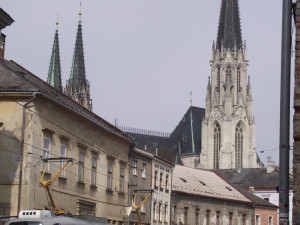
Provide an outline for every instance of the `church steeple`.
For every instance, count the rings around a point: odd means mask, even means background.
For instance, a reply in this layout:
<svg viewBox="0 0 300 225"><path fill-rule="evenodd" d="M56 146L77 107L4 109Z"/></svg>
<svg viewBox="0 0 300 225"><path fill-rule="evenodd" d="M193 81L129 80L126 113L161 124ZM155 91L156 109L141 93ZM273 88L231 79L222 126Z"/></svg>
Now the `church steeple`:
<svg viewBox="0 0 300 225"><path fill-rule="evenodd" d="M205 167L211 169L250 168L258 167L255 149L255 132L256 128L252 110L252 101L250 79L247 85L247 72L246 45L243 46L242 39L238 0L221 0L221 6L218 31L216 46L213 42L212 50L211 71L211 78L208 84L206 101L205 118L202 123L202 145L200 159L200 163Z"/></svg>
<svg viewBox="0 0 300 225"><path fill-rule="evenodd" d="M56 29L55 33L54 40L51 57L48 74L47 81L47 83L61 91L62 91L61 73L60 60L59 47L58 28L58 22L56 22Z"/></svg>
<svg viewBox="0 0 300 225"><path fill-rule="evenodd" d="M226 51L228 48L233 51L235 47L235 45L238 50L242 48L242 39L241 28L239 10L238 0L222 0L221 7L219 22L219 26L218 30L217 41L216 46L217 44L217 48L220 52L224 48Z"/></svg>
<svg viewBox="0 0 300 225"><path fill-rule="evenodd" d="M92 110L92 101L90 98L90 86L89 82L86 78L85 70L85 66L83 46L82 29L81 20L81 16L82 14L80 10L79 15L79 21L77 31L75 46L71 69L70 78L67 82L66 89L66 94L72 98L72 99L85 107L90 110Z"/></svg>

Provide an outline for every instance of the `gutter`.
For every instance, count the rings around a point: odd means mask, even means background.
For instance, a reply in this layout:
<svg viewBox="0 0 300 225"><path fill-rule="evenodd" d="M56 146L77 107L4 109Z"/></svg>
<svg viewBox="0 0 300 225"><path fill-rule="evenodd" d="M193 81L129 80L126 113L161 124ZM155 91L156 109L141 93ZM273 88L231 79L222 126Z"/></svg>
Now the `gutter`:
<svg viewBox="0 0 300 225"><path fill-rule="evenodd" d="M24 147L25 129L26 111L27 106L33 101L35 100L36 96L37 93L35 91L32 95L32 97L28 102L23 105L22 123L22 133L21 146L21 150L20 167L19 179L18 192L18 200L17 213L18 215L20 211L21 201L22 189L22 185L23 167L23 163L24 157L23 159Z"/></svg>

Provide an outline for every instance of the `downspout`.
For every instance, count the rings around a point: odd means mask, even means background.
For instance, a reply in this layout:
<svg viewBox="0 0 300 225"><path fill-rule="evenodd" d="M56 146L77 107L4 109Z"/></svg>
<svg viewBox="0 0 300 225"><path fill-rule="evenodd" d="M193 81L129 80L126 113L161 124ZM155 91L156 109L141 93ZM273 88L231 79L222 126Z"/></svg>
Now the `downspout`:
<svg viewBox="0 0 300 225"><path fill-rule="evenodd" d="M18 194L18 199L17 214L19 214L20 210L21 203L22 185L23 167L23 159L24 147L25 129L26 111L27 106L36 98L36 91L35 93L34 91L33 96L28 102L23 105L22 123L22 132L21 147L20 168L19 177Z"/></svg>

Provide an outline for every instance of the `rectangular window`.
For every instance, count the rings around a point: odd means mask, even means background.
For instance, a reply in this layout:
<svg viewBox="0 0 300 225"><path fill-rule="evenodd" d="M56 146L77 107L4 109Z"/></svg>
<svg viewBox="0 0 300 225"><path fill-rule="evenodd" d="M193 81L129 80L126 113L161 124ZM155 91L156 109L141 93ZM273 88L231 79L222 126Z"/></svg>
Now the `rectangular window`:
<svg viewBox="0 0 300 225"><path fill-rule="evenodd" d="M184 207L184 225L188 225L188 210L189 208L188 207Z"/></svg>
<svg viewBox="0 0 300 225"><path fill-rule="evenodd" d="M163 172L161 172L160 175L160 185L159 183L160 189L163 189L163 184L162 186L163 182Z"/></svg>
<svg viewBox="0 0 300 225"><path fill-rule="evenodd" d="M133 175L137 175L137 161L135 160L133 160L132 165L133 170L132 171Z"/></svg>
<svg viewBox="0 0 300 225"><path fill-rule="evenodd" d="M206 221L207 223L205 224L210 225L210 210L206 210Z"/></svg>
<svg viewBox="0 0 300 225"><path fill-rule="evenodd" d="M261 219L260 215L256 215L255 218L256 218L255 221L255 225L261 225Z"/></svg>
<svg viewBox="0 0 300 225"><path fill-rule="evenodd" d="M217 211L216 214L216 225L220 225L220 211Z"/></svg>
<svg viewBox="0 0 300 225"><path fill-rule="evenodd" d="M141 206L140 211L141 213L145 213L145 206L144 208L145 203ZM141 202L143 202L145 198L143 198L142 197Z"/></svg>
<svg viewBox="0 0 300 225"><path fill-rule="evenodd" d="M157 208L156 210L157 206L156 201L155 203L154 201L153 206L154 220L157 221Z"/></svg>
<svg viewBox="0 0 300 225"><path fill-rule="evenodd" d="M166 178L165 185L166 191L169 191L169 176L170 175L166 174Z"/></svg>
<svg viewBox="0 0 300 225"><path fill-rule="evenodd" d="M243 214L243 219L242 224L245 225L246 225L246 214Z"/></svg>
<svg viewBox="0 0 300 225"><path fill-rule="evenodd" d="M273 225L273 218L274 217L270 216L268 218L268 225Z"/></svg>
<svg viewBox="0 0 300 225"><path fill-rule="evenodd" d="M92 158L92 164L91 179L91 184L95 186L96 186L96 182L97 166L97 158L98 157L94 156Z"/></svg>
<svg viewBox="0 0 300 225"><path fill-rule="evenodd" d="M161 223L162 219L162 205L163 204L159 203L159 220Z"/></svg>
<svg viewBox="0 0 300 225"><path fill-rule="evenodd" d="M178 206L174 205L173 210L174 213L173 214L174 217L173 218L174 224L177 224L177 207Z"/></svg>
<svg viewBox="0 0 300 225"><path fill-rule="evenodd" d="M43 153L43 159L45 159L49 158L50 154L50 151L51 139L47 137L44 137ZM48 163L46 168L46 172L49 172L49 163ZM43 170L45 166L45 161L43 164Z"/></svg>
<svg viewBox="0 0 300 225"><path fill-rule="evenodd" d="M80 215L86 215L95 216L96 212L96 204L92 202L88 202L83 200L79 200L77 203L77 214Z"/></svg>
<svg viewBox="0 0 300 225"><path fill-rule="evenodd" d="M119 183L120 181L119 190L120 192L124 193L124 189L125 175L125 169L122 167L120 167L120 178Z"/></svg>
<svg viewBox="0 0 300 225"><path fill-rule="evenodd" d="M142 166L142 178L146 178L146 163L143 163Z"/></svg>
<svg viewBox="0 0 300 225"><path fill-rule="evenodd" d="M229 225L233 225L233 213L230 212L229 215Z"/></svg>
<svg viewBox="0 0 300 225"><path fill-rule="evenodd" d="M84 180L84 154L81 152L79 152L78 168L78 180L79 182L83 182Z"/></svg>
<svg viewBox="0 0 300 225"><path fill-rule="evenodd" d="M168 222L168 207L166 204L164 208L164 212L165 220L163 221Z"/></svg>
<svg viewBox="0 0 300 225"><path fill-rule="evenodd" d="M111 163L108 163L107 172L107 188L111 190L112 190L112 183L113 171L113 167Z"/></svg>
<svg viewBox="0 0 300 225"><path fill-rule="evenodd" d="M158 171L155 171L154 180L154 185L156 189L158 186Z"/></svg>
<svg viewBox="0 0 300 225"><path fill-rule="evenodd" d="M199 220L200 208L196 207L195 210L195 225L200 225Z"/></svg>
<svg viewBox="0 0 300 225"><path fill-rule="evenodd" d="M66 146L65 144L61 144L60 153L60 158L66 158ZM65 160L60 160L60 168L62 168L64 166L65 162ZM61 177L65 177L66 176L65 171L65 169L61 171L60 175Z"/></svg>

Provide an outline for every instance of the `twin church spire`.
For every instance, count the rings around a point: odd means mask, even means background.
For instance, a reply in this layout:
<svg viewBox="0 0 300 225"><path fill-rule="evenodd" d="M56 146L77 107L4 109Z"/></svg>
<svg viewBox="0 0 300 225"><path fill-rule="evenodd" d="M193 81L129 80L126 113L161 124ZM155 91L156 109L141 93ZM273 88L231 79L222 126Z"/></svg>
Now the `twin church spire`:
<svg viewBox="0 0 300 225"><path fill-rule="evenodd" d="M64 91L65 94L81 105L90 110L92 110L92 101L90 98L90 86L89 82L86 78L85 69L82 32L81 17L82 14L80 10L79 16L79 20L73 57L70 76L66 83L66 87ZM50 63L47 81L47 83L61 91L63 91L61 79L60 59L59 50L58 27L58 21L57 26L55 34L54 41Z"/></svg>

